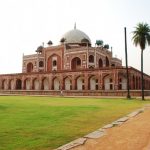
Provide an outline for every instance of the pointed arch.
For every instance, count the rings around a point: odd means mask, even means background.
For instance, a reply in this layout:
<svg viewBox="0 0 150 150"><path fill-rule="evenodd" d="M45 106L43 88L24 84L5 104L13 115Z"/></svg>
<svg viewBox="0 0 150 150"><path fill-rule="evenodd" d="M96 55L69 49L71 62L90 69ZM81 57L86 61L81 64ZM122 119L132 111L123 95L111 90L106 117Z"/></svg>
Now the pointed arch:
<svg viewBox="0 0 150 150"><path fill-rule="evenodd" d="M16 90L21 90L22 88L22 83L21 79L17 79L16 82Z"/></svg>
<svg viewBox="0 0 150 150"><path fill-rule="evenodd" d="M104 80L104 89L107 90L114 90L114 86L113 79L111 75L106 75L103 80Z"/></svg>
<svg viewBox="0 0 150 150"><path fill-rule="evenodd" d="M89 57L89 63L94 63L94 57L95 56L91 55Z"/></svg>
<svg viewBox="0 0 150 150"><path fill-rule="evenodd" d="M67 90L71 90L72 88L72 83L70 78L69 77L65 77L67 78L64 78L64 89Z"/></svg>
<svg viewBox="0 0 150 150"><path fill-rule="evenodd" d="M15 81L12 79L10 82L10 89L13 90L15 89Z"/></svg>
<svg viewBox="0 0 150 150"><path fill-rule="evenodd" d="M81 59L78 57L76 57L72 59L71 64L71 69L74 70L82 68L81 67Z"/></svg>
<svg viewBox="0 0 150 150"><path fill-rule="evenodd" d="M60 82L58 78L56 76L54 79L53 77L52 84L52 89L55 90L60 90Z"/></svg>
<svg viewBox="0 0 150 150"><path fill-rule="evenodd" d="M107 56L106 57L106 67L109 67L109 60Z"/></svg>
<svg viewBox="0 0 150 150"><path fill-rule="evenodd" d="M100 58L98 62L99 69L100 68L104 67L103 66L103 62L101 58Z"/></svg>
<svg viewBox="0 0 150 150"><path fill-rule="evenodd" d="M12 85L13 81L11 78L8 82L8 88L9 90L13 90L13 83Z"/></svg>
<svg viewBox="0 0 150 150"><path fill-rule="evenodd" d="M55 54L54 54L50 56L49 57L47 61L47 71L60 70L61 68L61 57L59 55Z"/></svg>
<svg viewBox="0 0 150 150"><path fill-rule="evenodd" d="M36 77L33 81L33 89L36 90L40 90L40 84L38 79Z"/></svg>
<svg viewBox="0 0 150 150"><path fill-rule="evenodd" d="M78 76L76 79L76 89L79 90L84 90L84 77L82 76Z"/></svg>
<svg viewBox="0 0 150 150"><path fill-rule="evenodd" d="M31 88L30 79L28 78L27 77L24 81L24 89L29 90L31 89L30 86Z"/></svg>
<svg viewBox="0 0 150 150"><path fill-rule="evenodd" d="M2 82L2 89L5 90L7 89L7 80L5 78Z"/></svg>
<svg viewBox="0 0 150 150"><path fill-rule="evenodd" d="M49 90L49 81L47 77L45 77L42 81L42 90Z"/></svg>
<svg viewBox="0 0 150 150"><path fill-rule="evenodd" d="M119 79L119 90L126 90L127 88L127 79L124 77L122 75Z"/></svg>
<svg viewBox="0 0 150 150"><path fill-rule="evenodd" d="M92 75L94 76L89 77L89 89L92 90L98 90L98 78L97 80L96 76Z"/></svg>
<svg viewBox="0 0 150 150"><path fill-rule="evenodd" d="M30 61L27 65L27 73L29 73L33 72L33 65Z"/></svg>

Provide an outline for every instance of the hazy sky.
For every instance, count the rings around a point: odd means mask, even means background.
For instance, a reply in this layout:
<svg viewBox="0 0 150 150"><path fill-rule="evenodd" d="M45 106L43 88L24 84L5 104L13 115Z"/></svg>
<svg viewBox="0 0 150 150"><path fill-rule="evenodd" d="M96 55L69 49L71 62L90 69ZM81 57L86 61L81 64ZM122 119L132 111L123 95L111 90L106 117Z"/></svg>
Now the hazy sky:
<svg viewBox="0 0 150 150"><path fill-rule="evenodd" d="M123 59L123 65L125 65L124 42L124 27L127 27L128 50L129 62L129 66L132 66L140 70L140 49L135 47L134 46L131 40L133 34L131 33L138 22L147 22L150 26L150 0L0 0L0 40L1 46L0 53L0 74L9 73L18 73L22 71L22 55L35 53L36 48L44 42L46 47L46 43L51 39L55 46L58 44L62 35L69 30L74 28L75 21L77 25L77 29L81 30L87 34L90 38L93 46L97 39L102 39L104 43L108 44L113 47L113 54L119 58ZM150 47L147 47L144 52L144 72L150 75Z"/></svg>

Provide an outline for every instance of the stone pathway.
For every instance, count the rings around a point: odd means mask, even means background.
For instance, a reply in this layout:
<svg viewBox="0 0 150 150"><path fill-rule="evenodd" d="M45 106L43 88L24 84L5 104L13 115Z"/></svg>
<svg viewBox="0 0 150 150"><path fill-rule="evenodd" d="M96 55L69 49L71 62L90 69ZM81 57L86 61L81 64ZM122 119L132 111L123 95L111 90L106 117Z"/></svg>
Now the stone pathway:
<svg viewBox="0 0 150 150"><path fill-rule="evenodd" d="M107 125L83 137L78 139L58 148L57 150L69 150L67 149L74 150L150 150L150 105L147 105L144 109L140 109L134 112Z"/></svg>

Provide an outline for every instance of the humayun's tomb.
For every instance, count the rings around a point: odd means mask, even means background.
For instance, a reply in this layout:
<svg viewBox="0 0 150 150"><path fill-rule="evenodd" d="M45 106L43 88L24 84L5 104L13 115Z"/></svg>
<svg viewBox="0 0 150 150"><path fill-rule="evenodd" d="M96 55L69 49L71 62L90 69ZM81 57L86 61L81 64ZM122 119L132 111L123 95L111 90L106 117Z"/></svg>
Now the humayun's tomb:
<svg viewBox="0 0 150 150"><path fill-rule="evenodd" d="M99 96L103 95L108 96L126 96L127 92L127 85L126 68L122 64L122 60L115 57L113 57L112 50L109 50L108 45L102 46L99 41L93 48L92 46L90 38L83 32L75 28L69 31L63 35L60 39L60 44L56 46L53 46L50 40L47 47L43 46L38 47L35 54L27 55L23 55L22 68L22 73L6 74L0 75L0 93L7 94L34 94L39 95L43 94L48 95L58 95L63 92L64 95L77 95L79 96L84 95ZM132 67L129 67L129 84L131 91L131 96L141 96L141 76L140 71ZM150 95L150 76L144 73L144 81L145 95Z"/></svg>

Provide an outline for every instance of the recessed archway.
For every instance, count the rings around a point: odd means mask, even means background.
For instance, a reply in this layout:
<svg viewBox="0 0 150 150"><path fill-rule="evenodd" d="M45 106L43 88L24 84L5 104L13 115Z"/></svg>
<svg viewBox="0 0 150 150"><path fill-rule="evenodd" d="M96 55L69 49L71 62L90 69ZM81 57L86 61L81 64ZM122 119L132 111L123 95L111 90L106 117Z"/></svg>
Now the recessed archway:
<svg viewBox="0 0 150 150"><path fill-rule="evenodd" d="M53 79L53 89L56 90L60 90L60 82L58 78L57 77Z"/></svg>
<svg viewBox="0 0 150 150"><path fill-rule="evenodd" d="M79 76L76 80L76 84L77 90L84 90L84 78L81 76Z"/></svg>
<svg viewBox="0 0 150 150"><path fill-rule="evenodd" d="M109 67L109 60L107 56L106 57L106 67Z"/></svg>
<svg viewBox="0 0 150 150"><path fill-rule="evenodd" d="M113 78L109 75L105 77L104 80L104 89L107 90L114 90L114 87Z"/></svg>
<svg viewBox="0 0 150 150"><path fill-rule="evenodd" d="M30 87L30 79L27 78L24 82L24 87L25 85L24 89L28 90L32 89Z"/></svg>
<svg viewBox="0 0 150 150"><path fill-rule="evenodd" d="M72 59L71 64L71 69L74 70L82 68L81 67L81 59L78 57L76 57Z"/></svg>
<svg viewBox="0 0 150 150"><path fill-rule="evenodd" d="M48 78L44 78L42 81L42 89L45 90L49 90L49 82Z"/></svg>
<svg viewBox="0 0 150 150"><path fill-rule="evenodd" d="M33 72L33 64L31 62L27 64L27 73Z"/></svg>
<svg viewBox="0 0 150 150"><path fill-rule="evenodd" d="M33 89L36 90L40 90L40 84L38 79L37 78L33 80Z"/></svg>
<svg viewBox="0 0 150 150"><path fill-rule="evenodd" d="M21 79L17 79L16 82L16 88L17 90L21 90L22 86L22 82Z"/></svg>
<svg viewBox="0 0 150 150"><path fill-rule="evenodd" d="M59 55L55 54L54 54L50 56L49 57L47 61L47 71L60 70L61 68L61 57Z"/></svg>
<svg viewBox="0 0 150 150"><path fill-rule="evenodd" d="M71 90L71 81L69 77L66 77L64 80L65 86L65 90Z"/></svg>
<svg viewBox="0 0 150 150"><path fill-rule="evenodd" d="M89 63L94 63L94 57L95 56L91 55L89 57Z"/></svg>
<svg viewBox="0 0 150 150"><path fill-rule="evenodd" d="M101 58L100 58L98 62L99 68L102 68L103 66L103 62Z"/></svg>
<svg viewBox="0 0 150 150"><path fill-rule="evenodd" d="M7 90L7 80L3 80L2 83L2 88L3 90Z"/></svg>
<svg viewBox="0 0 150 150"><path fill-rule="evenodd" d="M127 88L127 79L124 77L120 77L119 80L119 90L126 90Z"/></svg>
<svg viewBox="0 0 150 150"><path fill-rule="evenodd" d="M10 81L9 79L8 89L13 90L14 90L15 86L15 82L12 78Z"/></svg>
<svg viewBox="0 0 150 150"><path fill-rule="evenodd" d="M92 76L89 78L90 90L98 90L98 80L95 76Z"/></svg>

